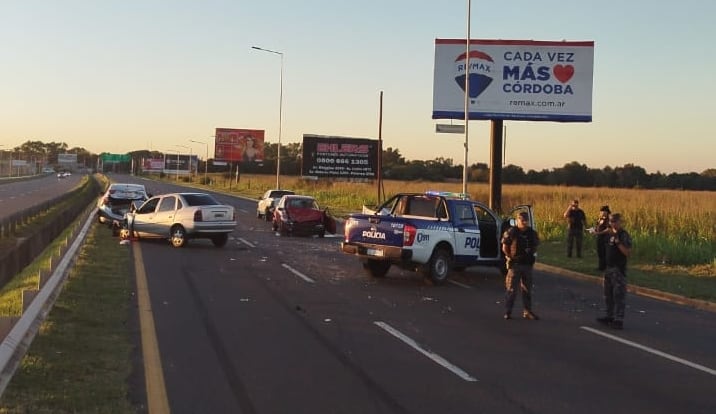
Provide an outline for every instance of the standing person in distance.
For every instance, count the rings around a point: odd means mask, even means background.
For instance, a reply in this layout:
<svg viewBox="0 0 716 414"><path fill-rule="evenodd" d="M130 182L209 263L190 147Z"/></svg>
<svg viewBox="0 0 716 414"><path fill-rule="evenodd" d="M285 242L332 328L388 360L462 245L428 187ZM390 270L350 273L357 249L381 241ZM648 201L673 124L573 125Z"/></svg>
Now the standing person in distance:
<svg viewBox="0 0 716 414"><path fill-rule="evenodd" d="M533 266L536 259L536 253L539 242L538 234L530 225L528 212L520 212L516 220L517 226L509 228L502 236L502 250L507 262L508 271L505 282L506 288L505 310L504 319L508 320L512 318L511 314L518 288L522 291L523 319L538 320L538 316L532 312L532 303L531 299Z"/></svg>
<svg viewBox="0 0 716 414"><path fill-rule="evenodd" d="M610 228L607 234L606 249L606 266L603 283L605 303L606 305L606 316L597 318L597 322L610 326L615 329L623 329L623 321L625 313L625 301L627 284L626 273L627 257L631 254L632 244L631 237L627 231L623 229L621 220L622 220L621 214L615 213L609 216L609 222Z"/></svg>
<svg viewBox="0 0 716 414"><path fill-rule="evenodd" d="M604 205L600 209L596 224L593 230L593 234L596 236L596 240L598 259L598 266L597 270L602 271L606 270L606 243L608 236L609 231L610 233L609 218L610 210L608 205Z"/></svg>
<svg viewBox="0 0 716 414"><path fill-rule="evenodd" d="M578 258L582 258L582 250L583 232L585 228L586 218L584 211L579 206L579 200L574 199L563 215L566 220L567 218L568 226L567 251L567 257L572 257L572 252L576 243L576 253Z"/></svg>

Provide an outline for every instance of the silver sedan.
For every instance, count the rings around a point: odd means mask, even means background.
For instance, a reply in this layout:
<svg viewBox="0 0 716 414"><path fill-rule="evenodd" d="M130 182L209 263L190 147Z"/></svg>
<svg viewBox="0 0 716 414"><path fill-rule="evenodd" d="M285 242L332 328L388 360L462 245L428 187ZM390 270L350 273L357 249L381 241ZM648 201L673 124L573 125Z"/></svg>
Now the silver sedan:
<svg viewBox="0 0 716 414"><path fill-rule="evenodd" d="M155 196L146 201L142 205L125 215L125 221L126 235L132 235L139 238L168 238L174 247L184 247L189 239L203 238L210 239L216 247L223 247L227 242L228 236L235 228L237 224L234 207L220 203L211 195L204 193L172 193Z"/></svg>

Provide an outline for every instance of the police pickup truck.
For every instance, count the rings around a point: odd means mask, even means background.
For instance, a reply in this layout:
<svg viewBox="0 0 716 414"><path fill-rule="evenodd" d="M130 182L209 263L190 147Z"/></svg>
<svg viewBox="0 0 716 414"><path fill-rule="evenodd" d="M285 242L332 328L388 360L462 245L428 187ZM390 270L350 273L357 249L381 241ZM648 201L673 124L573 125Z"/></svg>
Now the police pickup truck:
<svg viewBox="0 0 716 414"><path fill-rule="evenodd" d="M349 215L345 223L344 240L341 244L341 251L359 257L367 274L377 278L384 277L392 265L418 272L437 285L445 283L451 270L463 270L467 267L479 265L497 266L505 273L505 263L500 246L500 240L503 232L514 223L511 218L521 211L527 211L530 216L530 222L534 224L531 205L523 205L513 208L507 217L502 217L483 203L471 200L463 194L429 191L424 193L401 193L397 194L375 209L364 208L363 212Z"/></svg>

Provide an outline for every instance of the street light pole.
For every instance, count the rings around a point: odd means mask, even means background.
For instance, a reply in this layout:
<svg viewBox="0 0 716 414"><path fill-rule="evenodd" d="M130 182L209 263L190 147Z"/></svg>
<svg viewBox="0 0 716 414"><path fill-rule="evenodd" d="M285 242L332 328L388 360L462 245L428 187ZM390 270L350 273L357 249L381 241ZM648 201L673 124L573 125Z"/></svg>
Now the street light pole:
<svg viewBox="0 0 716 414"><path fill-rule="evenodd" d="M467 30L465 67L464 106L464 120L465 126L464 130L465 134L464 139L464 159L462 192L466 195L468 194L467 186L469 169L468 168L468 145L469 113L470 103L469 99L470 79L470 40L471 32L470 34L471 6L471 0L468 0L467 5Z"/></svg>
<svg viewBox="0 0 716 414"><path fill-rule="evenodd" d="M255 46L252 46L252 49L263 51L274 54L279 55L281 59L280 62L281 63L280 70L280 91L279 114L279 126L278 137L277 156L276 179L276 188L280 190L280 173L281 151L282 125L282 121L283 81L283 77L284 65L283 60L284 54L281 52L270 50Z"/></svg>
<svg viewBox="0 0 716 414"><path fill-rule="evenodd" d="M187 149L189 153L188 168L189 174L191 178L191 147L183 145L177 144L175 144L175 146ZM178 179L179 157L179 155L178 154L177 161L177 181Z"/></svg>
<svg viewBox="0 0 716 414"><path fill-rule="evenodd" d="M199 141L190 139L189 141L192 142L196 143L203 144L206 146L206 150L205 167L204 181L204 185L208 185L207 177L208 173L208 143L206 142Z"/></svg>

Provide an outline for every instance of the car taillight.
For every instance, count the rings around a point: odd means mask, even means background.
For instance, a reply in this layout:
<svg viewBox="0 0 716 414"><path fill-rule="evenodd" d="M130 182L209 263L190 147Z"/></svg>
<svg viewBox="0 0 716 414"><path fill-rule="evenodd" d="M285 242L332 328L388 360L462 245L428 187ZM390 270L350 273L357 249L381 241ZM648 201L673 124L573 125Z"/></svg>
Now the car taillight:
<svg viewBox="0 0 716 414"><path fill-rule="evenodd" d="M403 240L403 246L412 246L415 240L415 238L417 230L414 226L410 225L405 225L404 229Z"/></svg>
<svg viewBox="0 0 716 414"><path fill-rule="evenodd" d="M196 222L200 222L203 221L202 211L201 210L197 210L194 214L193 220Z"/></svg>

